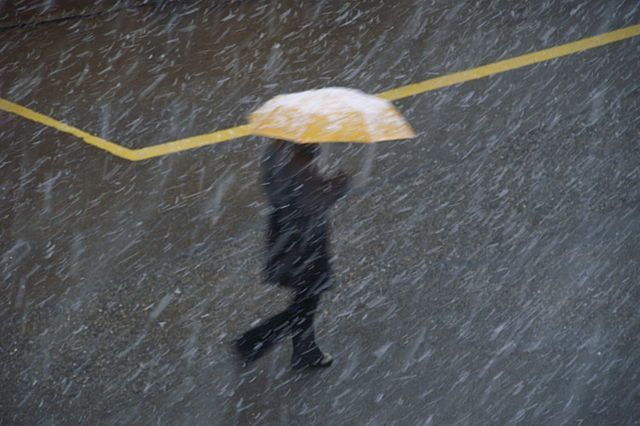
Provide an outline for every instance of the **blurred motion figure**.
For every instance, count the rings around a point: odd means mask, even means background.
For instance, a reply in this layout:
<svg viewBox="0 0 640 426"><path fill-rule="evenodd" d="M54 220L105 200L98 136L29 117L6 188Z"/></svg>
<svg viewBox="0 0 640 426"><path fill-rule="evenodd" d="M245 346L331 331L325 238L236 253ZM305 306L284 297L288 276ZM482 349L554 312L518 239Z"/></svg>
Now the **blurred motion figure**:
<svg viewBox="0 0 640 426"><path fill-rule="evenodd" d="M266 282L292 289L295 295L289 307L246 332L235 341L236 348L246 363L262 356L279 340L290 333L293 341L292 368L297 369L330 366L333 359L320 350L315 340L313 321L322 293L332 287L332 279L330 267L329 234L327 219L328 211L333 204L347 192L349 177L342 173L332 178L322 178L313 162L319 150L318 144L296 144L281 140L274 140L266 151L262 161L263 182L268 200L272 208L267 236L267 259L265 271Z"/></svg>

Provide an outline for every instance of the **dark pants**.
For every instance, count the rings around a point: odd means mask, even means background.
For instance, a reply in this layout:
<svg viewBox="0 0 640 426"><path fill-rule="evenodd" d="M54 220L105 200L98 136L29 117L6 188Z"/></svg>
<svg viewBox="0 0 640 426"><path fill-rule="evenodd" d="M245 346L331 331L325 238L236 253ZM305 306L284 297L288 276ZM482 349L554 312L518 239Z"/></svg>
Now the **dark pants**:
<svg viewBox="0 0 640 426"><path fill-rule="evenodd" d="M320 294L311 294L305 291L296 291L293 301L290 306L283 311L269 318L257 326L244 333L237 342L237 348L248 361L255 360L263 355L280 339L291 333L293 342L293 360L303 358L315 358L322 355L316 343L313 322L320 298Z"/></svg>

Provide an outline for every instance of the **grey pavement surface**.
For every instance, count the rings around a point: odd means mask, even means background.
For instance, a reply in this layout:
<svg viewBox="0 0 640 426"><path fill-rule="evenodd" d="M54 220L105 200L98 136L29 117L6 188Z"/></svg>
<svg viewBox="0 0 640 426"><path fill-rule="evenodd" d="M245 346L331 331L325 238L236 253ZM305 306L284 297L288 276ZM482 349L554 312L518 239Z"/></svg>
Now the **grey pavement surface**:
<svg viewBox="0 0 640 426"><path fill-rule="evenodd" d="M3 276L0 303L0 424L303 424L422 425L535 424L632 425L640 423L640 41L634 39L396 102L420 136L414 140L371 145L324 146L321 162L328 171L341 168L355 175L358 186L332 210L334 266L340 285L323 299L317 326L322 347L336 356L334 367L314 374L290 371L288 343L248 368L241 368L229 346L233 337L286 305L288 293L260 283L267 204L259 184L259 157L266 140L247 138L137 163L117 159L70 136L0 111L0 272ZM0 96L130 147L142 147L243 123L247 113L274 94L335 85L375 92L639 23L639 2L581 1L548 2L470 1L277 2L186 2L0 32Z"/></svg>

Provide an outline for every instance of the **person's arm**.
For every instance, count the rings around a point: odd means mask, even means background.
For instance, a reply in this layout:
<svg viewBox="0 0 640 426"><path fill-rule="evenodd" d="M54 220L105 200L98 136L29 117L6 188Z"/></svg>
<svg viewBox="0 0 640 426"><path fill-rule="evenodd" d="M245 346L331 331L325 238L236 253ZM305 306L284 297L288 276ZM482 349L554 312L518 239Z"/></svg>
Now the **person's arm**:
<svg viewBox="0 0 640 426"><path fill-rule="evenodd" d="M339 171L335 176L330 178L323 181L322 191L327 194L331 194L330 195L332 199L332 203L336 201L347 193L351 179L345 172Z"/></svg>
<svg viewBox="0 0 640 426"><path fill-rule="evenodd" d="M298 192L297 197L299 206L309 214L317 213L319 209L326 212L337 200L345 195L348 189L350 177L342 172L335 176L327 179L323 178L318 174L309 169L305 169L299 174L300 182L296 191Z"/></svg>

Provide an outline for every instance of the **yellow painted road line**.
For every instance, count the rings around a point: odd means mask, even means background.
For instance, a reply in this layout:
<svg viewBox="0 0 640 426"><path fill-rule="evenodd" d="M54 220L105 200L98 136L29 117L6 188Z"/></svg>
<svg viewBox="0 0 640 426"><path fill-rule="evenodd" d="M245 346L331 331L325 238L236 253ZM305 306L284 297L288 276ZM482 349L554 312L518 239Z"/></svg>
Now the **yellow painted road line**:
<svg viewBox="0 0 640 426"><path fill-rule="evenodd" d="M640 24L595 36L586 38L573 42L504 60L490 64L438 77L380 93L376 96L389 100L398 100L426 92L472 80L478 79L538 63L547 61L580 52L627 39L640 35Z"/></svg>
<svg viewBox="0 0 640 426"><path fill-rule="evenodd" d="M381 98L393 101L402 99L430 91L497 74L573 54L627 39L640 35L640 24L639 24L573 42L462 71L434 78L376 94ZM130 149L95 136L39 113L6 100L0 98L0 110L4 110L75 136L90 144L119 157L132 161L143 160L214 144L250 135L249 126L245 125L239 126L139 149Z"/></svg>
<svg viewBox="0 0 640 426"><path fill-rule="evenodd" d="M196 148L229 140L247 136L251 134L249 125L244 125L222 130L213 133L196 136L162 144L134 150L135 160L143 160Z"/></svg>
<svg viewBox="0 0 640 426"><path fill-rule="evenodd" d="M20 116L27 119L75 136L83 140L89 144L104 150L116 156L129 160L134 161L134 150L122 146L92 135L81 130L39 113L30 109L14 103L0 98L0 109Z"/></svg>

